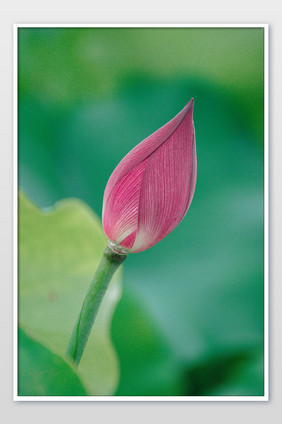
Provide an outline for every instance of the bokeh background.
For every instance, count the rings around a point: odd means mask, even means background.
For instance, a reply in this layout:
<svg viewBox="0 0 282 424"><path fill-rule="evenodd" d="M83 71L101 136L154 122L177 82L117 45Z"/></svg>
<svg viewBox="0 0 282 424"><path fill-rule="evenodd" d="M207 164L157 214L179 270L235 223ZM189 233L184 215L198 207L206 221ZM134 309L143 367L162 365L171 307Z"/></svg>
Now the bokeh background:
<svg viewBox="0 0 282 424"><path fill-rule="evenodd" d="M185 219L168 237L148 251L130 255L123 268L123 293L111 323L112 340L117 354L120 372L115 395L194 395L198 396L263 395L264 290L263 271L263 155L264 77L263 28L19 28L19 185L28 197L41 208L49 207L61 199L73 197L83 200L101 217L103 193L109 176L117 164L129 150L177 114L191 98L195 99L194 114L198 164L198 175L194 199Z"/></svg>

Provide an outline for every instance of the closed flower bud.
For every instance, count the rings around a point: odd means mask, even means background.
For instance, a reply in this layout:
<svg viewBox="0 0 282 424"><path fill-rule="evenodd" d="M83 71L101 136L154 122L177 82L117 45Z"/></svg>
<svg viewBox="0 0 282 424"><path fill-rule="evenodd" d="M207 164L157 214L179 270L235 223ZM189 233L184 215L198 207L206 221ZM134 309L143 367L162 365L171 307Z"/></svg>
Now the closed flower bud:
<svg viewBox="0 0 282 424"><path fill-rule="evenodd" d="M103 208L103 227L113 249L121 253L138 252L143 251L153 246L170 233L180 222L184 217L191 203L195 189L197 168L195 137L193 118L193 98L187 105L170 121L140 143L124 157L113 172L107 184L104 195Z"/></svg>

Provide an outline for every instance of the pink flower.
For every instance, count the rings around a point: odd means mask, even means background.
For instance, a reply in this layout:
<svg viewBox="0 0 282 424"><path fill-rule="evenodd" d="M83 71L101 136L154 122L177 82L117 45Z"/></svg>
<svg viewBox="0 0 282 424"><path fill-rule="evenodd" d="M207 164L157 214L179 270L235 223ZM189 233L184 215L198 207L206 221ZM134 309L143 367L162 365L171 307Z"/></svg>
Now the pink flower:
<svg viewBox="0 0 282 424"><path fill-rule="evenodd" d="M192 98L187 105L170 121L140 143L124 157L113 172L107 184L104 195L103 208L103 225L105 233L114 249L117 251L126 253L143 251L153 246L170 233L180 222L184 217L191 203L195 189L197 168L195 137L193 118L193 106L194 102Z"/></svg>

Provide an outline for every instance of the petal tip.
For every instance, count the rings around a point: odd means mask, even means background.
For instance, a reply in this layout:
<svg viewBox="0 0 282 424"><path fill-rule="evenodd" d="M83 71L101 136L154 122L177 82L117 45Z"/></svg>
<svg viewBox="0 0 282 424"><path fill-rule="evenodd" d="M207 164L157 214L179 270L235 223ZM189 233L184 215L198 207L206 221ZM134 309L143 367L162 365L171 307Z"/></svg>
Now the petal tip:
<svg viewBox="0 0 282 424"><path fill-rule="evenodd" d="M186 108L189 110L193 109L194 105L194 98L191 98L189 102L187 103Z"/></svg>

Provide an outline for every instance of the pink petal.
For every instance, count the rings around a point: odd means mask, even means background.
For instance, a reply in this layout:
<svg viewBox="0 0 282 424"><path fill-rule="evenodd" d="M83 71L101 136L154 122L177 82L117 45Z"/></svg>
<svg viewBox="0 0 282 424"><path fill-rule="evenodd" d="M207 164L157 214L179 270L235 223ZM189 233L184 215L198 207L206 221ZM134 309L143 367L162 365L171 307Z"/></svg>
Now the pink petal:
<svg viewBox="0 0 282 424"><path fill-rule="evenodd" d="M145 170L142 183L139 204L139 209L138 232L132 251L136 252L144 250L154 245L167 235L178 225L185 215L190 205L194 193L196 177L196 158L195 143L188 144L185 136L189 133L189 137L194 138L194 133L189 126L188 122L178 128L173 135L154 152L150 157Z"/></svg>
<svg viewBox="0 0 282 424"><path fill-rule="evenodd" d="M194 192L196 180L196 158L195 137L193 121L193 98L178 115L169 122L139 144L124 158L116 168L109 179L104 195L103 214L103 222L104 230L109 240L128 249L132 252L142 251L150 247L159 241L175 228L182 219L189 208Z"/></svg>
<svg viewBox="0 0 282 424"><path fill-rule="evenodd" d="M105 233L109 240L113 241L118 244L119 244L126 238L135 232L136 234L138 224L139 202L140 193L143 175L147 160L147 158L121 178L113 187L107 202L104 201L105 208L103 214L103 225Z"/></svg>

